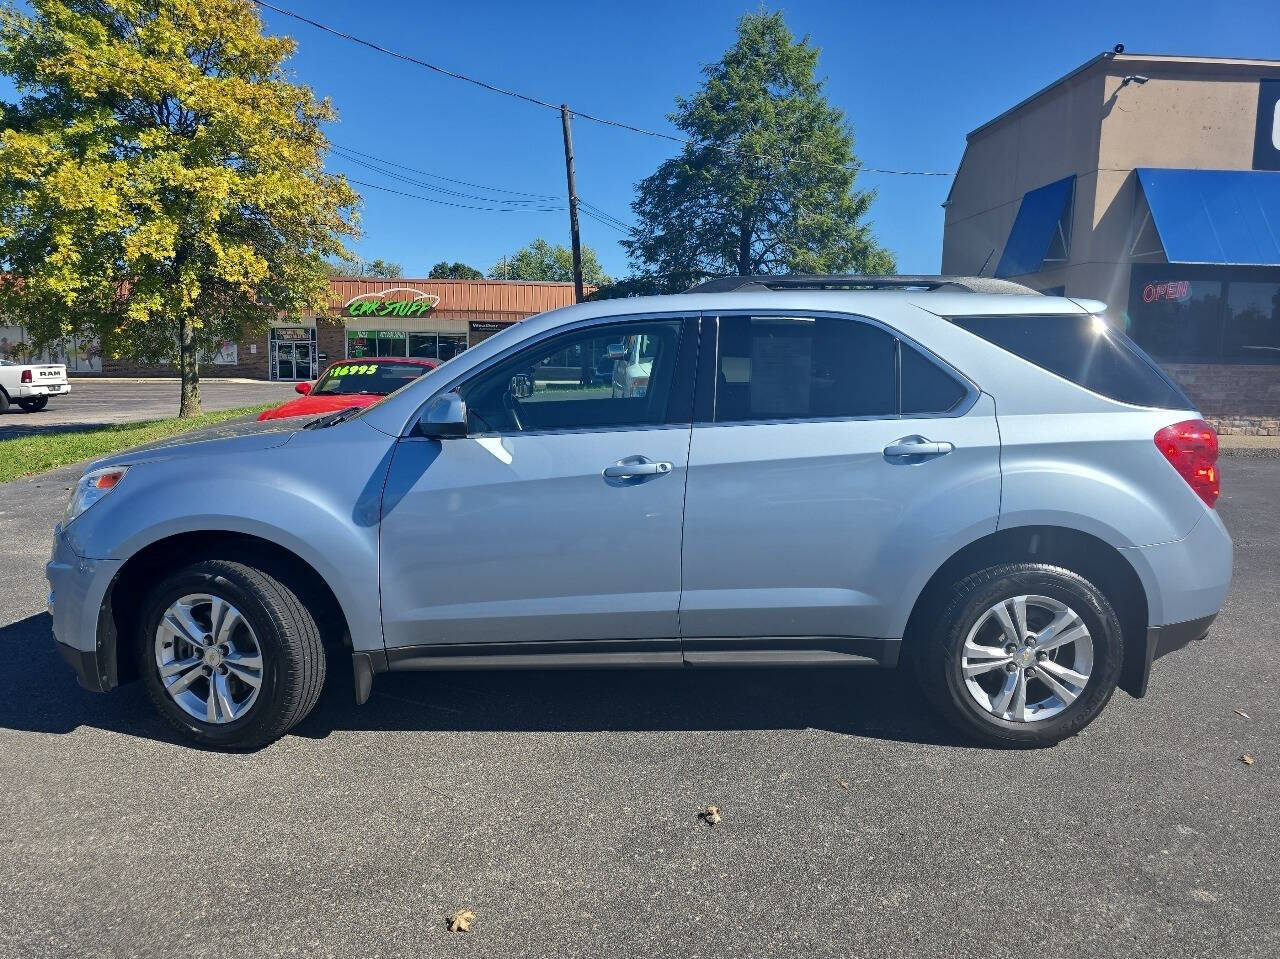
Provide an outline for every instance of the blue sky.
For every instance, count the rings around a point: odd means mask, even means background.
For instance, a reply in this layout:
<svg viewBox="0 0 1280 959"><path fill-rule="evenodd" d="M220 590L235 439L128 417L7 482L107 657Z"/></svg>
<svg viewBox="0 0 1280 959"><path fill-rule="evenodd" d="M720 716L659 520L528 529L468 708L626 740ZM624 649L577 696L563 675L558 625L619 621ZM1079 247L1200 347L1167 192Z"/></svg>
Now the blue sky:
<svg viewBox="0 0 1280 959"><path fill-rule="evenodd" d="M960 158L967 132L1118 41L1134 52L1280 57L1280 23L1275 0L1163 0L1147 2L851 4L825 0L794 0L781 6L792 30L819 45L829 100L845 111L855 130L857 155L869 167L953 172ZM645 3L476 2L443 4L390 0L272 0L278 5L432 62L580 110L665 131L674 96L696 90L702 65L715 60L732 41L735 20L755 4L738 0L655 0ZM333 142L455 180L557 197L546 205L563 206L565 185L559 113L502 97L350 44L266 10L270 30L295 36L300 48L291 65L298 79L334 101L342 119L329 130ZM463 209L358 187L365 197L360 255L401 261L409 276L422 276L439 259L462 260L487 271L500 256L539 236L567 244L567 212L497 212ZM950 179L863 174L858 186L879 191L871 215L880 241L895 252L902 272L936 272L940 263L942 209ZM635 183L676 150L674 144L578 119L574 127L579 193L588 202L627 222ZM616 230L584 218L583 235L615 277L628 269ZM430 192L333 157L331 167L359 179L422 195ZM515 196L434 180L441 188L486 197ZM492 203L432 191L438 199L483 207Z"/></svg>

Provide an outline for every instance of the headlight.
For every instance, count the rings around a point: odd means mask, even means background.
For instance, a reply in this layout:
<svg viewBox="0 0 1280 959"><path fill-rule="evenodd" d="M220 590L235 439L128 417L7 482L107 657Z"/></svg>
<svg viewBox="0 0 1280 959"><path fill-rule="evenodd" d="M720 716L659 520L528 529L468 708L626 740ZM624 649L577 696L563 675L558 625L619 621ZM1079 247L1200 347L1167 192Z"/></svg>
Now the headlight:
<svg viewBox="0 0 1280 959"><path fill-rule="evenodd" d="M65 527L87 509L114 489L126 473L128 468L119 466L95 470L82 475L73 492L64 515L63 526Z"/></svg>

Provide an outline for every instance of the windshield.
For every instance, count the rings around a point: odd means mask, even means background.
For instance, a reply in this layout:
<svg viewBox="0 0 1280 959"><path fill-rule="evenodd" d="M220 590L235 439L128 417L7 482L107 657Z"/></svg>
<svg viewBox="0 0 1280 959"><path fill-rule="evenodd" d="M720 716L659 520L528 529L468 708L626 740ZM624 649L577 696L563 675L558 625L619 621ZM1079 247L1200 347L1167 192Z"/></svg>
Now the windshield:
<svg viewBox="0 0 1280 959"><path fill-rule="evenodd" d="M405 363L353 363L335 365L325 372L312 390L310 395L386 395L396 390L427 372L430 368L424 365Z"/></svg>

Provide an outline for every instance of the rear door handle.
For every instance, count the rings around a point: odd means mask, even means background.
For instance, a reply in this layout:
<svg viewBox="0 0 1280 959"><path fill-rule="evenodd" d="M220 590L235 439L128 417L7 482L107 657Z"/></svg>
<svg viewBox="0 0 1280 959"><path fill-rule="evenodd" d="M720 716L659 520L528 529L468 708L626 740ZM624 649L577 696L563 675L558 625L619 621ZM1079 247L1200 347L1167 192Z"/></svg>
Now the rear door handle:
<svg viewBox="0 0 1280 959"><path fill-rule="evenodd" d="M653 462L642 456L632 456L607 467L603 470L603 477L611 479L627 479L665 475L671 472L674 464L665 461Z"/></svg>
<svg viewBox="0 0 1280 959"><path fill-rule="evenodd" d="M954 448L952 443L945 441L931 441L921 436L915 435L898 439L884 448L883 453L887 459L905 459L917 461L944 455L951 452Z"/></svg>

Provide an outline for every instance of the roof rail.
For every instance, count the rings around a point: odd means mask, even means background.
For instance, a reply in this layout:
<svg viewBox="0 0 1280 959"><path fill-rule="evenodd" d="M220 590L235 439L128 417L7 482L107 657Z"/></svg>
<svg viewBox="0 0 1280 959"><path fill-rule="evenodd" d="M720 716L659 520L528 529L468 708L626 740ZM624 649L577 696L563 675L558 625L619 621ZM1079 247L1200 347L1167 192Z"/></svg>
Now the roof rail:
<svg viewBox="0 0 1280 959"><path fill-rule="evenodd" d="M905 290L1009 294L1036 294L1040 291L1012 281L988 277L928 275L820 275L791 274L781 275L725 276L706 280L689 288L688 293L721 293L748 290L830 290L837 291L860 290Z"/></svg>

